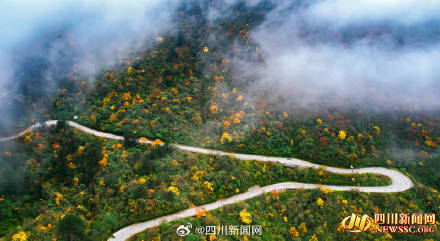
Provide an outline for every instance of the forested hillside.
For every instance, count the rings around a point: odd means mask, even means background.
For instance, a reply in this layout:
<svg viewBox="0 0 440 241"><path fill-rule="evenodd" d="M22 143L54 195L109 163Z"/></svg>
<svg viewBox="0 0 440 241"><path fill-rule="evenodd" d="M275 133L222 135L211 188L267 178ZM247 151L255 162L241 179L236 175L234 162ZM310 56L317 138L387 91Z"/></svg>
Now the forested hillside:
<svg viewBox="0 0 440 241"><path fill-rule="evenodd" d="M16 124L21 127L43 120L74 120L92 129L124 136L126 141L108 140L81 133L60 121L55 127L36 129L13 141L3 142L0 148L0 240L106 240L120 228L241 193L256 185L262 186L288 181L340 185L380 186L389 184L389 178L377 175L336 175L320 169L290 168L274 163L238 160L232 157L197 154L179 150L165 143L175 143L234 152L299 158L320 164L347 168L377 166L399 170L411 178L416 187L402 193L372 194L353 192L334 192L323 189L275 192L188 219L168 223L138 235L131 240L179 240L174 231L180 224L190 222L194 225L243 224L242 211L250 212L252 222L263 226L263 236L234 236L204 237L191 234L182 240L388 240L440 240L439 234L346 234L337 230L341 220L352 213L420 212L425 213L438 213L440 208L440 154L440 112L416 107L364 105L356 104L352 106L327 105L331 97L318 100L318 104L306 107L297 105L268 88L255 88L256 69L267 64L266 54L252 34L276 5L269 0L250 6L242 2L230 6L227 16L211 19L206 9L221 6L223 1L182 2L173 16L176 25L174 30L155 39L153 43L133 52L123 61L98 72L94 78L88 78L74 68L60 77L60 88L37 105L29 104L27 108L40 111L22 118ZM14 97L22 104L31 98L24 94ZM151 145L135 143L137 138L155 141ZM244 59L250 67L245 72L239 62ZM40 109L47 102L47 109Z"/></svg>

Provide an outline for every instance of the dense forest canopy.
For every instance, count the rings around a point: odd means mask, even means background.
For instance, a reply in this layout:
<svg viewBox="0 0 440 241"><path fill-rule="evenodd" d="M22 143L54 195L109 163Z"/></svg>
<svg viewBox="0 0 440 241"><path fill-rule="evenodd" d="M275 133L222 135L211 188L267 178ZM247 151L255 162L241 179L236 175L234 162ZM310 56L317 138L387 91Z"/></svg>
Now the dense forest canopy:
<svg viewBox="0 0 440 241"><path fill-rule="evenodd" d="M2 137L17 133L31 124L48 120L61 120L55 127L35 129L12 141L2 142L0 153L0 240L106 240L114 231L131 224L152 219L242 193L256 185L262 186L287 181L341 185L388 185L390 180L381 175L337 175L320 169L288 168L280 164L239 160L234 158L184 152L164 143L176 143L235 152L299 158L320 164L347 168L377 166L395 169L409 176L416 187L402 193L372 194L303 190L269 194L185 220L166 224L138 235L133 240L176 240L175 229L181 223L206 224L243 223L243 216L265 226L263 237L241 236L232 240L363 240L368 239L439 240L439 233L418 235L394 234L371 234L347 235L337 230L340 221L350 213L399 212L438 213L440 208L439 181L440 103L437 61L439 36L438 15L432 13L440 5L431 2L424 7L407 0L398 6L381 5L377 1L354 3L342 0L280 2L267 0L256 1L196 0L167 2L153 1L149 7L137 1L124 4L112 2L90 4L68 2L45 13L43 6L24 6L33 23L19 22L20 29L12 33L9 40L0 40L0 46L6 50L0 57L1 82L0 131ZM74 120L92 129L124 136L124 141L103 139L80 132L66 124L65 120ZM156 140L150 145L136 143L140 139ZM352 5L353 13L343 9L346 4ZM45 17L31 11L31 7L36 7ZM194 234L187 240L200 240ZM226 241L231 237L217 237Z"/></svg>

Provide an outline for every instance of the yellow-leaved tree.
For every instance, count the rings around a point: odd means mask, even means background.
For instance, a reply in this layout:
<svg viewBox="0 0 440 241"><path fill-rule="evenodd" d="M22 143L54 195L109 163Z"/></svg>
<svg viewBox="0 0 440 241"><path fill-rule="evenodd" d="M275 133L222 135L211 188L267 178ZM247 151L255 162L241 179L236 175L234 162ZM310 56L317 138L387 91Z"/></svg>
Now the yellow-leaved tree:
<svg viewBox="0 0 440 241"><path fill-rule="evenodd" d="M225 139L229 142L233 141L232 140L232 139L228 133L226 132L224 132L221 138L221 143L223 144L225 143Z"/></svg>
<svg viewBox="0 0 440 241"><path fill-rule="evenodd" d="M338 136L339 139L344 140L346 137L346 132L344 130L340 130Z"/></svg>
<svg viewBox="0 0 440 241"><path fill-rule="evenodd" d="M245 209L243 209L240 213L240 218L243 223L248 224L252 223L252 215Z"/></svg>
<svg viewBox="0 0 440 241"><path fill-rule="evenodd" d="M26 233L22 231L21 231L17 233L12 236L12 241L27 241L28 239L28 237Z"/></svg>

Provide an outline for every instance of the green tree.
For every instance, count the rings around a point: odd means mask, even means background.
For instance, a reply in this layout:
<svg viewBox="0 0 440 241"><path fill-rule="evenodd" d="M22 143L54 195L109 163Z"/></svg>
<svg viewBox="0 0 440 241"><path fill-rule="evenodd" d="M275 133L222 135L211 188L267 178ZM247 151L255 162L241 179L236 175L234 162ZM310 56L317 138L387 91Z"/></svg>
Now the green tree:
<svg viewBox="0 0 440 241"><path fill-rule="evenodd" d="M79 217L74 215L68 214L61 219L58 225L58 237L60 240L67 241L74 241L78 240L79 241L88 240L88 239L85 234L86 225L85 224L83 220Z"/></svg>

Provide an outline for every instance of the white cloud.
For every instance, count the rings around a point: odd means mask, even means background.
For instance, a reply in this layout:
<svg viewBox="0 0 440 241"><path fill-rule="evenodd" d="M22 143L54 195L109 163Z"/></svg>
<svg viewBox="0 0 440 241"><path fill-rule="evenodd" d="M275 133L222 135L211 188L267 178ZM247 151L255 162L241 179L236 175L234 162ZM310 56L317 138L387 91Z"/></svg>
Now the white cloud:
<svg viewBox="0 0 440 241"><path fill-rule="evenodd" d="M338 28L341 23L360 23L364 26L362 30L368 31L371 21L394 20L386 24L402 29L401 33L404 38L413 33L404 29L402 23L425 24L425 21L436 17L431 10L440 7L440 2L427 1L424 6L415 6L415 1L403 0L400 5L395 1L352 1L338 0L319 2L295 11L285 11L285 6L279 7L267 16L266 21L253 32L252 37L261 47L265 54L265 64L258 69L254 67L250 72L257 71L259 76L259 86L271 86L282 96L293 100L294 104L307 105L327 101L327 105L347 105L354 104L396 106L408 106L426 108L440 108L440 93L437 88L440 83L440 70L438 63L440 56L440 44L421 37L417 45L397 44L393 43L393 33L388 33L380 38L368 35L352 36L349 43L344 43L341 39L328 37L331 34L342 35L342 31L350 32L359 30L354 26L347 26L343 29ZM436 25L432 24L431 28L435 29ZM431 38L428 32L426 38Z"/></svg>
<svg viewBox="0 0 440 241"><path fill-rule="evenodd" d="M324 1L313 4L308 11L308 17L312 19L318 19L338 25L342 25L356 23L363 23L373 21L394 21L405 24L415 24L432 19L440 19L440 1L436 0L355 0L324 0Z"/></svg>

